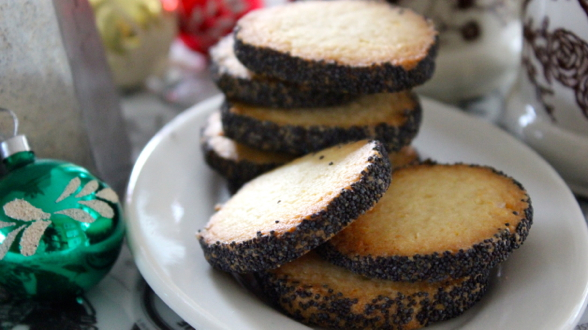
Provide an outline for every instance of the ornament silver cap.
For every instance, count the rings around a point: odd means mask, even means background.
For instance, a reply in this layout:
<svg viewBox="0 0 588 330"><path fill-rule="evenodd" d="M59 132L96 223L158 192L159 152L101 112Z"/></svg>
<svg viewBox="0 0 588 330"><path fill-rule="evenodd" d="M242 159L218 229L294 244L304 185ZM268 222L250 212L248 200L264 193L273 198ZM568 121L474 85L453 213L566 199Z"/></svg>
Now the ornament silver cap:
<svg viewBox="0 0 588 330"><path fill-rule="evenodd" d="M31 149L28 143L28 141L25 135L18 135L3 141L0 144L0 156L3 160L19 152L30 151Z"/></svg>
<svg viewBox="0 0 588 330"><path fill-rule="evenodd" d="M27 140L26 136L22 135L17 135L18 127L18 119L15 113L11 110L0 107L0 113L6 113L10 115L10 119L12 122L13 127L13 131L10 138L5 139L5 135L1 131L0 137L2 138L2 142L0 142L0 156L2 160L3 160L19 152L27 151L31 150Z"/></svg>

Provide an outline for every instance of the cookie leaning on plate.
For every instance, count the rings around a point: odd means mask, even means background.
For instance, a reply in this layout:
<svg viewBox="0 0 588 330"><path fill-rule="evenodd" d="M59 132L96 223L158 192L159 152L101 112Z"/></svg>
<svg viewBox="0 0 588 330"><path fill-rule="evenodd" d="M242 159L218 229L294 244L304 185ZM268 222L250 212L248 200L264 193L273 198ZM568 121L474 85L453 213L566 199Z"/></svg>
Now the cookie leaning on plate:
<svg viewBox="0 0 588 330"><path fill-rule="evenodd" d="M342 105L329 107L284 109L268 108L227 101L221 108L223 128L227 137L260 150L275 151L297 155L302 155L338 144L363 139L376 139L383 142L388 152L395 152L410 144L418 132L422 117L422 109L418 97L412 91L401 91L403 92L363 95L354 100Z"/></svg>
<svg viewBox="0 0 588 330"><path fill-rule="evenodd" d="M212 266L225 271L243 273L272 269L297 258L326 241L344 228L361 214L371 208L381 197L391 181L391 170L387 154L380 142L364 140L349 144L337 146L299 158L251 181L242 188L219 209L197 235L205 257Z"/></svg>
<svg viewBox="0 0 588 330"><path fill-rule="evenodd" d="M400 281L436 281L476 274L492 268L505 259L525 241L532 223L532 207L530 199L522 185L510 177L490 167L462 164L445 164L425 163L400 169L394 172L394 179L384 196L376 206L318 249L319 254L331 262L368 277Z"/></svg>
<svg viewBox="0 0 588 330"><path fill-rule="evenodd" d="M432 22L408 9L397 7L382 1L358 1L340 0L336 1L300 1L250 12L239 20L235 29L235 53L240 62L252 71L283 80L307 85L315 89L358 94L369 93L392 92L408 89L423 83L431 77L434 71L438 45L437 33Z"/></svg>
<svg viewBox="0 0 588 330"><path fill-rule="evenodd" d="M384 329L404 330L421 328L435 322L443 321L462 314L482 297L487 289L489 272L458 279L431 283L427 282L408 283L366 278L334 265L318 257L313 251L274 270L258 273L258 283L269 299L294 318L304 323L330 329Z"/></svg>
<svg viewBox="0 0 588 330"><path fill-rule="evenodd" d="M342 104L356 97L355 95L347 93L340 93L315 90L303 85L290 83L276 79L255 74L242 65L235 56L233 49L234 39L232 33L222 39L210 49L210 56L211 62L210 66L211 76L216 85L225 95L230 100L270 107L288 108L299 107L315 107Z"/></svg>

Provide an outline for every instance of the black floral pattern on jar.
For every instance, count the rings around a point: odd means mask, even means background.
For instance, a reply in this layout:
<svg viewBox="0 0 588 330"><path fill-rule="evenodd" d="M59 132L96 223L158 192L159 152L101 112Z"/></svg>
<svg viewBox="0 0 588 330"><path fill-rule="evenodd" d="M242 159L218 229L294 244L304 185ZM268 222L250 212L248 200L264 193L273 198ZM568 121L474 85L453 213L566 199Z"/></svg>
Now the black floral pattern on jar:
<svg viewBox="0 0 588 330"><path fill-rule="evenodd" d="M588 16L588 0L578 0L579 3L583 10L585 11L587 16Z"/></svg>
<svg viewBox="0 0 588 330"><path fill-rule="evenodd" d="M524 25L523 36L525 43L522 64L526 70L528 79L535 87L536 97L542 104L552 120L556 121L554 114L555 108L548 100L554 93L552 86L556 81L562 85L573 90L576 102L584 117L588 118L588 43L571 31L561 28L550 29L549 17L545 17L537 29L532 19L528 19ZM547 84L543 84L537 79L540 73L532 62L532 56L536 59L543 72ZM587 1L578 0L586 12L588 17L588 6ZM528 5L531 0L524 3Z"/></svg>
<svg viewBox="0 0 588 330"><path fill-rule="evenodd" d="M581 78L585 78L588 73L588 44L571 32L564 29L557 29L549 36L548 41L547 53L549 57L549 62L546 66L546 77L551 83L551 76L567 87L573 88L579 84Z"/></svg>
<svg viewBox="0 0 588 330"><path fill-rule="evenodd" d="M583 112L584 116L588 118L588 76L586 73L581 79L575 89L575 95L576 101L580 106Z"/></svg>

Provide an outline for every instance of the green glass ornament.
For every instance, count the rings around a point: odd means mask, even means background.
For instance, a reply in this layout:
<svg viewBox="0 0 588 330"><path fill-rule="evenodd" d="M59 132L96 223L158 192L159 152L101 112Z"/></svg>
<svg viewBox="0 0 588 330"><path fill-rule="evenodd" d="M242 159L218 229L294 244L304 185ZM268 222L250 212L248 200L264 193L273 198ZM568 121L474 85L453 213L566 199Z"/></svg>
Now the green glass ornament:
<svg viewBox="0 0 588 330"><path fill-rule="evenodd" d="M48 159L37 159L29 147L25 136L18 135L0 143L0 153L7 172L0 182L0 284L14 299L59 300L82 294L96 284L110 271L120 252L124 236L124 227L121 208L117 195L112 189L82 167L67 162Z"/></svg>

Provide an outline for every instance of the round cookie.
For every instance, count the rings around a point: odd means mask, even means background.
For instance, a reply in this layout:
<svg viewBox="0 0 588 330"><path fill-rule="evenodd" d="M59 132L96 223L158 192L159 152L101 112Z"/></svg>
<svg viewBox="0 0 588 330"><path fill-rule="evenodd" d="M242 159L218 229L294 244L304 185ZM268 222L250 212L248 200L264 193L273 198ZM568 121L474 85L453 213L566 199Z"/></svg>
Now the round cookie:
<svg viewBox="0 0 588 330"><path fill-rule="evenodd" d="M531 201L525 190L517 181L490 167L462 164L443 164L428 163L395 170L390 187L376 206L318 249L319 254L331 262L368 277L402 281L437 281L479 273L492 268L504 260L523 243L527 236L532 223L532 208Z"/></svg>
<svg viewBox="0 0 588 330"><path fill-rule="evenodd" d="M222 39L210 49L210 65L211 77L218 87L229 100L247 103L262 106L284 108L307 107L316 107L342 104L356 97L352 94L316 90L304 85L291 83L253 73L241 64L235 56L233 51L234 39L232 33Z"/></svg>
<svg viewBox="0 0 588 330"><path fill-rule="evenodd" d="M366 1L340 0L336 1L300 1L253 11L241 18L235 29L235 53L240 62L252 71L286 81L307 85L315 89L357 94L391 92L409 89L425 82L433 75L438 45L438 38L433 22L408 9L397 7L382 1Z"/></svg>
<svg viewBox="0 0 588 330"><path fill-rule="evenodd" d="M388 152L397 152L403 147L410 144L418 132L422 117L422 110L418 97L410 90L401 92L364 95L346 104L337 106L317 108L276 109L253 106L240 103L225 103L221 109L223 126L226 136L234 140L260 150L274 151L298 155L302 155L338 144L363 139L376 139L383 142Z"/></svg>
<svg viewBox="0 0 588 330"><path fill-rule="evenodd" d="M206 163L229 181L230 190L234 192L244 184L254 178L277 167L295 159L294 155L258 150L237 142L225 136L220 117L220 110L210 115L205 126L202 130L201 141L201 148L203 152Z"/></svg>
<svg viewBox="0 0 588 330"><path fill-rule="evenodd" d="M275 168L295 159L296 156L288 154L258 150L235 141L225 136L220 118L220 112L217 111L211 114L208 119L206 125L202 130L201 142L201 147L207 164L222 176L228 180L229 190L233 193L237 191L242 185L256 177ZM416 163L419 161L419 155L416 149L411 146L407 146L395 153L389 153L389 158L393 169L396 168Z"/></svg>
<svg viewBox="0 0 588 330"><path fill-rule="evenodd" d="M341 145L302 157L258 177L246 184L221 207L197 235L207 261L215 268L230 272L245 273L275 268L304 254L320 245L340 231L378 201L390 183L391 177L390 164L386 152L378 141L362 141Z"/></svg>
<svg viewBox="0 0 588 330"><path fill-rule="evenodd" d="M460 315L480 300L487 290L489 275L489 271L464 278L431 283L427 282L397 282L378 279L368 279L337 266L333 265L317 256L313 251L299 258L279 268L258 274L258 283L269 299L285 312L295 319L307 324L327 329L400 330L418 329L432 323L446 320Z"/></svg>

